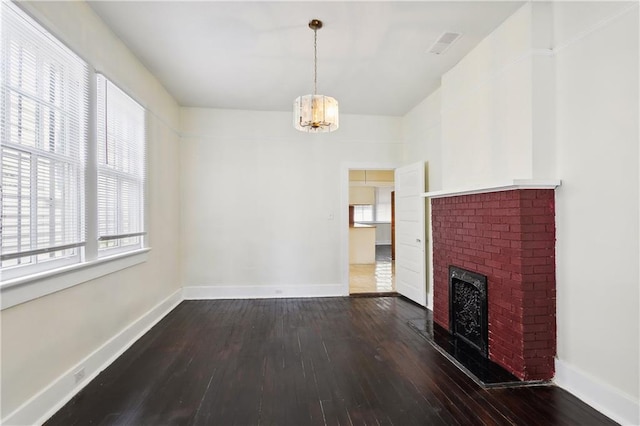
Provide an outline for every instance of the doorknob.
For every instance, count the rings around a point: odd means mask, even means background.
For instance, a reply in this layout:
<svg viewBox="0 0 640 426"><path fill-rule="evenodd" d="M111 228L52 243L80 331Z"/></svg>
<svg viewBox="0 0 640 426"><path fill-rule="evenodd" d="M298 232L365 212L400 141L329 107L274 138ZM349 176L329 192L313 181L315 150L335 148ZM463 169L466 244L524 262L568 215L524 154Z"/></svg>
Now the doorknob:
<svg viewBox="0 0 640 426"><path fill-rule="evenodd" d="M416 242L419 243L421 242L421 239L416 238Z"/></svg>

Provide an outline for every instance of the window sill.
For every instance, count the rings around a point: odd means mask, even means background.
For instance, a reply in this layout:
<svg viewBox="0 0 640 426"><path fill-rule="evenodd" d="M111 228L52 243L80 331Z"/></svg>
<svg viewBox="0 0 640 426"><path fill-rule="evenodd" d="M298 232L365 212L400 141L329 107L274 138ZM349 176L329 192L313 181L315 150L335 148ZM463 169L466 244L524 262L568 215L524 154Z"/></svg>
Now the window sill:
<svg viewBox="0 0 640 426"><path fill-rule="evenodd" d="M148 260L148 254L151 248L145 248L123 253L87 262L72 265L35 274L8 280L0 284L0 311L22 303L57 292L100 277L144 262Z"/></svg>

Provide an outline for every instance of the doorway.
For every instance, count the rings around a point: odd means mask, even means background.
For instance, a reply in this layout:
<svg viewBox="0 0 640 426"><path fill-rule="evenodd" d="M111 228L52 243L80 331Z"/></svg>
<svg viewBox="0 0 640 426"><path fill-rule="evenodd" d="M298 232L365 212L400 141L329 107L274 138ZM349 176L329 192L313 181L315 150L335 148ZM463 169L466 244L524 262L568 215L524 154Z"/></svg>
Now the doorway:
<svg viewBox="0 0 640 426"><path fill-rule="evenodd" d="M394 219L393 215L394 169L351 169L349 171L349 277L349 294L353 295L395 293L395 260L393 254L393 231Z"/></svg>

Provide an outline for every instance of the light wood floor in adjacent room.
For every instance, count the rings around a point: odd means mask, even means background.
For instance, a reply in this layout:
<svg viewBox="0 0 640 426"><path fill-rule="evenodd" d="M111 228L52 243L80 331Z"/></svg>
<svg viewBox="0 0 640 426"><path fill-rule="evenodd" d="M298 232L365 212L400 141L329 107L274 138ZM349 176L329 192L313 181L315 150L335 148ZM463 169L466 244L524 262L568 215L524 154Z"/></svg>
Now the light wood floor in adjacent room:
<svg viewBox="0 0 640 426"><path fill-rule="evenodd" d="M376 264L350 264L349 273L349 288L350 294L377 293L386 293L395 292L395 262L391 258L391 245L380 245L376 247Z"/></svg>

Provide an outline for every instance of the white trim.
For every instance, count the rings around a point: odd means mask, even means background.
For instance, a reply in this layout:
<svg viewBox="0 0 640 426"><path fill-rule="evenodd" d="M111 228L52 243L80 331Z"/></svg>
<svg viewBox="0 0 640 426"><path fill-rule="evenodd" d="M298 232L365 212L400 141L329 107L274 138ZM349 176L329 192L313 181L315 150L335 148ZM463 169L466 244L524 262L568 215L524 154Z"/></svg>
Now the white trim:
<svg viewBox="0 0 640 426"><path fill-rule="evenodd" d="M553 51L555 55L568 47L578 42L613 22L615 20L625 15L638 6L638 2L633 2L628 6L623 8L610 16L603 19L583 31L572 37L568 40L554 47Z"/></svg>
<svg viewBox="0 0 640 426"><path fill-rule="evenodd" d="M179 289L137 319L59 377L42 390L0 421L1 424L9 425L26 424L42 424L54 414L107 367L178 305L182 300L267 298L284 297L309 297L346 296L340 293L342 284L326 284L303 286L192 286ZM640 404L631 397L622 393L606 384L600 382L578 369L556 358L555 362L556 372L554 380L555 384L571 393L595 409L622 424L636 425L640 423ZM85 368L85 377L79 384L75 384L74 373L81 368ZM279 289L282 293L276 294Z"/></svg>
<svg viewBox="0 0 640 426"><path fill-rule="evenodd" d="M532 48L531 51L531 55L533 56L552 57L556 54L555 53L552 49L544 48Z"/></svg>
<svg viewBox="0 0 640 426"><path fill-rule="evenodd" d="M561 180L541 180L519 179L514 179L513 181L506 183L491 185L472 187L457 189L432 191L423 193L422 196L426 198L438 198L464 195L477 194L524 189L554 189L561 185Z"/></svg>
<svg viewBox="0 0 640 426"><path fill-rule="evenodd" d="M356 181L348 183L350 186L363 187L392 187L396 184L395 183L390 181Z"/></svg>
<svg viewBox="0 0 640 426"><path fill-rule="evenodd" d="M47 386L41 391L4 418L0 423L7 425L21 425L42 424L54 414L102 371L111 364L134 343L170 312L183 300L181 290L179 289L140 317L110 339ZM77 385L75 382L74 373L83 367L86 375Z"/></svg>
<svg viewBox="0 0 640 426"><path fill-rule="evenodd" d="M148 254L151 248L144 248L133 251L91 261L72 265L6 281L0 284L0 311L22 303L62 290L141 263L148 260Z"/></svg>
<svg viewBox="0 0 640 426"><path fill-rule="evenodd" d="M314 284L304 285L216 285L188 286L183 288L183 296L184 300L237 299L276 298L290 298L294 297L298 298L319 297L337 297L348 296L348 288L346 294L342 284Z"/></svg>
<svg viewBox="0 0 640 426"><path fill-rule="evenodd" d="M255 138L242 136L236 137L225 136L219 137L215 135L208 134L182 133L180 139L191 140L216 141L224 144L245 145L253 145ZM383 145L405 145L401 139L385 140L358 139L353 138L340 140L340 145L355 144L361 144L367 146L382 144ZM284 143L295 144L300 142L299 136L290 136L274 137L264 136L259 139L267 143ZM333 140L323 140L322 143L337 143ZM266 112L264 111L249 111L252 112ZM401 118L399 117L391 117L394 118ZM287 114L291 114L289 111Z"/></svg>
<svg viewBox="0 0 640 426"><path fill-rule="evenodd" d="M571 393L595 409L619 423L623 425L636 425L640 424L640 404L637 399L623 393L607 384L601 382L579 369L559 359L555 359L555 366L556 371L554 380L555 384Z"/></svg>

